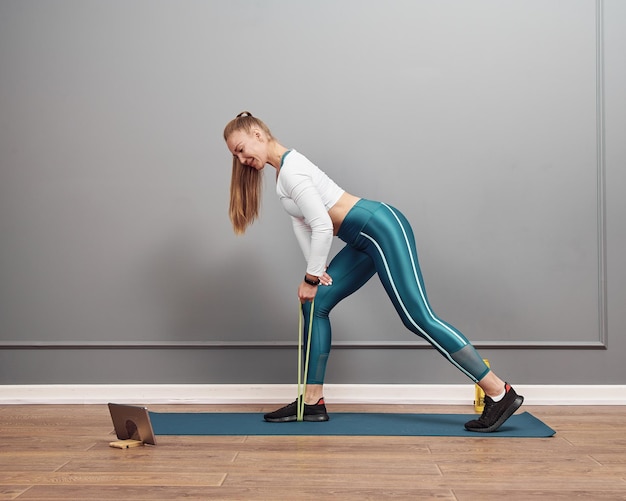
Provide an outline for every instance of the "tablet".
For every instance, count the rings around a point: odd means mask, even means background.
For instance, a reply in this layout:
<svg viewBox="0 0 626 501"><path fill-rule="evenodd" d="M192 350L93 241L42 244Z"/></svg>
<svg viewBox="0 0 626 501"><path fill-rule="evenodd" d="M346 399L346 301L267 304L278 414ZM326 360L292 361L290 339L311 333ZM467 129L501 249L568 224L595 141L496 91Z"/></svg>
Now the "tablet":
<svg viewBox="0 0 626 501"><path fill-rule="evenodd" d="M156 441L150 419L147 407L110 403L108 405L117 438L121 440L135 440L140 441L146 444L156 445Z"/></svg>

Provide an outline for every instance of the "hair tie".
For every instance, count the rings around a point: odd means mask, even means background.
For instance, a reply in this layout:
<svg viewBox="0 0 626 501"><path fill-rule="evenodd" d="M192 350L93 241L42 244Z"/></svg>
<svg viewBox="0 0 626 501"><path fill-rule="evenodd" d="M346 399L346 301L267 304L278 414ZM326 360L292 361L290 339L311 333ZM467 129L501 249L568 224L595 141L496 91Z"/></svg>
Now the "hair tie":
<svg viewBox="0 0 626 501"><path fill-rule="evenodd" d="M235 117L238 118L246 116L250 117L254 116L249 112L247 111L244 111L240 113Z"/></svg>

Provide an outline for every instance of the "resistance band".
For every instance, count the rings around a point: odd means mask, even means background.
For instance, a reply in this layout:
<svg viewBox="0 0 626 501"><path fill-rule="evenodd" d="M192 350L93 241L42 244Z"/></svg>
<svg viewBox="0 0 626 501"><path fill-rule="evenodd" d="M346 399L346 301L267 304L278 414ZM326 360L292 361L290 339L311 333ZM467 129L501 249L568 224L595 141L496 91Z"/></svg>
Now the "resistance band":
<svg viewBox="0 0 626 501"><path fill-rule="evenodd" d="M304 396L306 389L306 382L308 378L309 359L310 353L311 339L312 325L314 309L314 299L312 300L310 312L305 360L304 375L302 373L303 324L303 312L302 303L300 303L298 329L298 389L297 412L297 421L303 421L305 401L304 400ZM304 381L302 383L302 377Z"/></svg>

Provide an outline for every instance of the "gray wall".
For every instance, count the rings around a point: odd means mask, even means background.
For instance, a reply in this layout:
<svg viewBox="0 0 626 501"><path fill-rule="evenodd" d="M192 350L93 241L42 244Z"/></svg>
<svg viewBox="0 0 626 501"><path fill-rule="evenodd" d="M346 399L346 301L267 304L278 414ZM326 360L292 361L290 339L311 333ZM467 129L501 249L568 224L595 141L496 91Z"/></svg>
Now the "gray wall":
<svg viewBox="0 0 626 501"><path fill-rule="evenodd" d="M273 194L273 170L268 168L263 217L244 237L234 237L227 216L230 156L221 139L223 124L244 108L263 118L283 143L304 152L349 192L398 205L413 223L429 295L436 313L462 330L504 378L523 384L624 384L626 312L625 151L626 121L626 3L619 0L454 1L294 0L176 1L0 0L0 382L6 384L65 383L282 383L294 381L298 310L295 291L305 266L286 217ZM329 366L328 383L453 383L467 381L428 346L403 328L375 278L363 290L340 305L333 314L335 348Z"/></svg>

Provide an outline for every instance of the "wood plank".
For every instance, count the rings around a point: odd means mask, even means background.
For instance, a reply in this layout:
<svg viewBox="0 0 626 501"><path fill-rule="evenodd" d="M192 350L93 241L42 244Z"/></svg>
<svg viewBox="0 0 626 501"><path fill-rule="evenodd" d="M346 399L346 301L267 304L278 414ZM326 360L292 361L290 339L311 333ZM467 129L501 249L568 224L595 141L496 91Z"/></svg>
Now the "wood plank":
<svg viewBox="0 0 626 501"><path fill-rule="evenodd" d="M427 501L456 501L455 495L448 489L433 490L416 488L403 488L390 490L361 488L357 486L346 486L330 489L322 485L311 488L303 488L296 491L275 487L195 487L162 487L158 486L146 487L133 486L111 487L84 487L68 486L34 487L26 493L26 497L20 496L19 501L40 500L54 500L65 501L78 498L82 501L103 500L109 501L113 499L128 500L170 501L174 499L199 500L259 501L300 499L304 500L323 499L335 499L343 501L378 501L388 498Z"/></svg>
<svg viewBox="0 0 626 501"><path fill-rule="evenodd" d="M386 471L374 476L369 472L365 475L361 475L357 472L339 471L312 474L307 471L294 470L290 472L280 472L264 469L258 474L230 473L224 481L224 487L272 487L287 490L305 488L313 489L318 486L323 486L328 489L341 489L348 485L387 490L393 490L397 488L418 488L427 490L460 489L483 490L488 485L493 491L514 490L522 493L529 490L566 491L597 490L611 492L625 492L626 485L623 480L617 479L572 476L567 478L548 477L534 478L530 475L518 477L491 475L486 471L472 477L459 475L453 478L446 474L416 476L407 471L406 475Z"/></svg>
<svg viewBox="0 0 626 501"><path fill-rule="evenodd" d="M131 469L136 473L162 473L167 474L173 471L184 471L190 473L206 472L210 470L216 470L225 471L225 467L233 464L236 453L231 452L218 454L207 452L200 462L197 456L191 457L182 455L169 455L165 454L157 457L148 458L144 456L124 457L116 459L97 459L71 460L55 471L81 473L93 472L102 473L124 473ZM176 465L173 470L172 464Z"/></svg>
<svg viewBox="0 0 626 501"><path fill-rule="evenodd" d="M0 473L0 485L59 485L63 484L78 485L109 485L135 485L184 486L218 486L222 484L226 475L222 473L191 473L179 471L143 473L134 471L128 472L67 472L16 472Z"/></svg>
<svg viewBox="0 0 626 501"><path fill-rule="evenodd" d="M501 501L505 499L508 501L530 501L534 500L545 501L570 501L573 499L596 501L622 501L626 500L626 494L618 492L600 492L593 490L568 490L563 492L554 490L532 490L521 492L510 490L495 491L489 488L485 488L479 491L454 489L455 499L459 501L475 501L479 499L482 501Z"/></svg>
<svg viewBox="0 0 626 501"><path fill-rule="evenodd" d="M0 486L0 500L13 500L15 499L29 489L29 486L21 486L8 485L4 486Z"/></svg>

